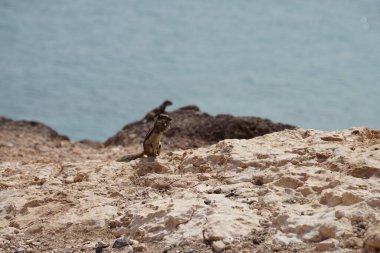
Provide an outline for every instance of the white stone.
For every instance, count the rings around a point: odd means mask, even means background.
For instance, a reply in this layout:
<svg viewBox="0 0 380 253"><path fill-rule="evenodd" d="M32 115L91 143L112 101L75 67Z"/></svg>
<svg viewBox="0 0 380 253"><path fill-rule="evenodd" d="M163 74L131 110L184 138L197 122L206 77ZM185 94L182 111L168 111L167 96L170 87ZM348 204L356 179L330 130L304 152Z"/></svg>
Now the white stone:
<svg viewBox="0 0 380 253"><path fill-rule="evenodd" d="M125 246L127 247L123 247L121 253L133 253L134 251L132 246L130 245Z"/></svg>
<svg viewBox="0 0 380 253"><path fill-rule="evenodd" d="M139 241L133 239L129 239L129 243L130 241L131 245L135 245L139 244Z"/></svg>
<svg viewBox="0 0 380 253"><path fill-rule="evenodd" d="M325 240L318 243L316 245L315 249L318 251L327 251L335 249L339 243L339 241L335 239L330 238L330 239Z"/></svg>
<svg viewBox="0 0 380 253"><path fill-rule="evenodd" d="M212 247L215 252L221 252L225 249L226 245L221 241L213 241L212 243Z"/></svg>
<svg viewBox="0 0 380 253"><path fill-rule="evenodd" d="M302 243L300 242L302 242L299 238L298 239L296 234L286 234L278 233L280 234L276 234L273 238L273 241L277 244L281 245L282 246L286 246L290 244Z"/></svg>

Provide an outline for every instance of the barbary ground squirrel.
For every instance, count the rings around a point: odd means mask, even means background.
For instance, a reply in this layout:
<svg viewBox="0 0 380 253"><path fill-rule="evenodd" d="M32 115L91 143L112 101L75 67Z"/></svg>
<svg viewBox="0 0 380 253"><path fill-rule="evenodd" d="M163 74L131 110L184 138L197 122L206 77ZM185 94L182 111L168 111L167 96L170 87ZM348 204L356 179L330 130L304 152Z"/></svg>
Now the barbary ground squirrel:
<svg viewBox="0 0 380 253"><path fill-rule="evenodd" d="M169 100L165 100L160 106L153 109L147 113L143 119L143 121L145 120L146 122L153 121L157 115L159 115L165 113L166 109L166 107L172 105L173 103Z"/></svg>
<svg viewBox="0 0 380 253"><path fill-rule="evenodd" d="M158 115L163 114L166 112L166 107L171 105L173 104L172 101L168 100L165 100L161 105L157 107L146 113L146 115L140 120L130 123L129 123L124 126L123 126L122 130L124 130L129 127L130 127L143 123L147 123L153 121Z"/></svg>
<svg viewBox="0 0 380 253"><path fill-rule="evenodd" d="M128 162L135 159L143 157L145 155L149 157L154 157L158 156L161 152L162 146L161 139L163 135L170 127L172 119L168 115L164 114L159 114L156 119L153 126L147 134L144 140L143 145L143 150L141 153L123 156L116 161L121 162Z"/></svg>

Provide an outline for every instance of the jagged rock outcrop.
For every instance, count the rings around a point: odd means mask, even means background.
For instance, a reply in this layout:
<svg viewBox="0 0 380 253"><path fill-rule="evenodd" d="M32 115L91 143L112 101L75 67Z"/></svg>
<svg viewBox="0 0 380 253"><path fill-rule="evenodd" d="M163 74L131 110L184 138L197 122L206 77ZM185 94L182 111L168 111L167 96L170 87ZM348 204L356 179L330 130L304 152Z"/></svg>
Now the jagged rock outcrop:
<svg viewBox="0 0 380 253"><path fill-rule="evenodd" d="M248 139L270 133L280 131L286 129L294 129L295 126L279 123L274 123L269 120L256 117L237 117L225 114L214 116L201 112L197 106L187 106L166 114L173 118L171 129L165 135L163 141L165 149L172 150L180 148L183 149L201 147L213 144L225 139ZM142 143L143 140L153 123L143 123L141 121L129 124L113 136L104 142L106 146L115 145L120 145L125 146Z"/></svg>
<svg viewBox="0 0 380 253"><path fill-rule="evenodd" d="M62 143L69 143L69 139L67 136L59 134L56 131L42 123L34 121L18 120L14 120L4 117L0 117L0 162L6 160L12 159L17 160L29 159L34 156L37 159L42 159L45 150L55 147L62 146ZM43 154L40 157L39 154Z"/></svg>
<svg viewBox="0 0 380 253"><path fill-rule="evenodd" d="M0 132L11 132L19 135L24 133L31 134L37 136L41 136L47 139L70 140L67 136L59 134L53 129L46 125L42 123L36 121L18 120L14 120L4 117L0 117Z"/></svg>

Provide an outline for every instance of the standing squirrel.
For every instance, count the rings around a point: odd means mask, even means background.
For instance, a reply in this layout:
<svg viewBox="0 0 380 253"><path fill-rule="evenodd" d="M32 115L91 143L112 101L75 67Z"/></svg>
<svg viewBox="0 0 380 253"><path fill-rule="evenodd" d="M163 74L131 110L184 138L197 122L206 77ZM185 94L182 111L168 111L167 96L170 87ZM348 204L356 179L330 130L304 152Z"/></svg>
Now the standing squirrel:
<svg viewBox="0 0 380 253"><path fill-rule="evenodd" d="M143 150L141 153L123 156L116 161L121 162L128 162L144 156L145 155L149 157L157 157L161 152L162 147L161 140L162 136L170 127L172 119L168 115L164 114L159 114L156 119L153 126L147 134L144 140L143 145Z"/></svg>

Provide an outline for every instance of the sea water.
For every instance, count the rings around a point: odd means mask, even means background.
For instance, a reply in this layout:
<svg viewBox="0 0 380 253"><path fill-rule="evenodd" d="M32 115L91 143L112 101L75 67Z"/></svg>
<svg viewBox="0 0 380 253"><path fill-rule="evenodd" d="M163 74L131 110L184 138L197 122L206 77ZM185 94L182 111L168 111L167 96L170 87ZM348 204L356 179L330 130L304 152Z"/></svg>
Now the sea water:
<svg viewBox="0 0 380 253"><path fill-rule="evenodd" d="M325 129L340 129L358 126L380 127L380 0L285 0L185 0L135 0L113 0L103 1L81 0L0 0L0 115L18 119L40 120L75 140L86 138L97 140L103 140L112 135L126 123L143 117L145 113L168 98L175 103L169 110L188 104L196 104L204 111L214 115L220 113L257 116L306 128Z"/></svg>

